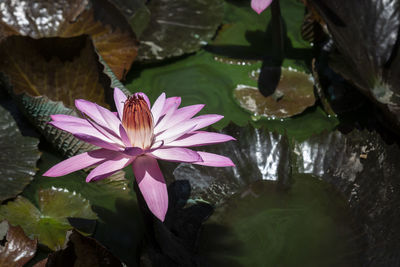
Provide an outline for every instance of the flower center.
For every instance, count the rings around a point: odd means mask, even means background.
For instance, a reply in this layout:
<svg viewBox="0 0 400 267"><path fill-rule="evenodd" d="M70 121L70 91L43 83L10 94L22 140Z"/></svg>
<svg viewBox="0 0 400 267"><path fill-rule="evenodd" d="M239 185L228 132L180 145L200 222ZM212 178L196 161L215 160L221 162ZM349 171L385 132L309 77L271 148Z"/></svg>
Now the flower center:
<svg viewBox="0 0 400 267"><path fill-rule="evenodd" d="M127 99L124 105L123 114L122 124L126 131L129 139L132 146L137 147L144 149L148 148L152 145L154 133L153 132L154 127L152 114L146 102L142 96L135 94Z"/></svg>

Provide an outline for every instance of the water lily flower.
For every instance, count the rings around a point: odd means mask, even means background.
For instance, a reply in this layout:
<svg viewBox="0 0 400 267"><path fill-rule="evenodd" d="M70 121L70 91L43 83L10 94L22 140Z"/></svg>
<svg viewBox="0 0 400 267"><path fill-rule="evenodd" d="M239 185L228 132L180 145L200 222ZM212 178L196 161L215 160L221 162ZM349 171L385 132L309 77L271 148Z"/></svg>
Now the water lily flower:
<svg viewBox="0 0 400 267"><path fill-rule="evenodd" d="M204 115L193 117L205 106L201 104L178 108L181 102L181 97L174 97L166 98L165 92L161 94L151 107L147 96L143 93L136 93L128 98L119 88L114 89L114 99L117 110L115 113L94 103L81 99L75 101L76 108L83 114L84 118L80 118L61 114L51 116L52 120L50 124L59 129L69 132L79 139L92 144L101 148L74 156L59 163L43 174L45 176L55 177L62 176L81 169L95 165L99 165L87 175L86 182L103 179L131 164L139 188L151 212L160 220L164 221L168 206L168 195L165 181L158 164L157 159L176 162L185 162L213 167L235 166L229 158L216 154L188 149L187 147L201 146L235 140L232 136L199 130L218 121L224 116L213 114Z"/></svg>
<svg viewBox="0 0 400 267"><path fill-rule="evenodd" d="M268 8L272 1L273 0L251 0L251 6L253 10L259 14L263 12L266 8Z"/></svg>

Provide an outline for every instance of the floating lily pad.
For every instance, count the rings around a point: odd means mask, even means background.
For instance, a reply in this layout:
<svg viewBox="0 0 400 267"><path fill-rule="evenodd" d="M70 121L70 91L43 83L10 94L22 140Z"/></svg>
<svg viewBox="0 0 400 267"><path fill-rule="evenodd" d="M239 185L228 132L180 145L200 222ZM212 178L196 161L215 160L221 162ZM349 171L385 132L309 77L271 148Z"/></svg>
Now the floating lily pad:
<svg viewBox="0 0 400 267"><path fill-rule="evenodd" d="M361 224L366 244L365 248L359 256L363 260L361 266L392 266L397 264L400 259L398 252L400 248L398 240L400 233L398 226L400 222L400 214L398 208L400 204L400 171L398 160L400 149L397 144L387 145L376 132L360 131L354 131L346 135L339 132L325 133L315 136L301 143L295 142L295 152L296 171L303 173L311 173L329 182L342 192L348 202L355 217Z"/></svg>
<svg viewBox="0 0 400 267"><path fill-rule="evenodd" d="M241 107L247 110L256 117L285 118L293 116L301 113L308 107L313 106L315 102L314 87L312 76L292 69L287 69L283 68L279 83L273 94L269 97L265 97L259 92L258 88L244 85L238 85L235 90L234 94Z"/></svg>
<svg viewBox="0 0 400 267"><path fill-rule="evenodd" d="M61 250L54 252L50 254L47 260L46 266L123 266L121 262L110 252L103 246L93 238L83 236L78 232L74 230L67 231L66 240L66 244Z"/></svg>
<svg viewBox="0 0 400 267"><path fill-rule="evenodd" d="M125 85L131 92L142 91L148 95L152 102L164 91L168 96L182 96L182 106L203 103L206 105L200 114L214 113L224 115L224 119L213 125L214 128L220 129L232 122L240 126L244 126L249 122L253 122L254 117L239 106L233 96L233 92L237 84L245 84L255 87L258 83L248 75L261 67L261 63L249 65L235 64L228 64L214 59L215 55L202 51L196 54L175 62L158 66L135 68L128 77L128 81ZM307 112L307 113L285 121L261 119L256 125L266 125L269 129L277 131L282 134L286 131L290 137L301 138L307 138L326 129L331 129L335 127L338 122L336 118L327 116L320 108L316 108Z"/></svg>
<svg viewBox="0 0 400 267"><path fill-rule="evenodd" d="M32 181L36 171L36 163L40 156L38 149L39 140L35 138L22 136L14 120L7 110L0 106L0 188L0 202L13 197L14 197L23 191L24 188Z"/></svg>
<svg viewBox="0 0 400 267"><path fill-rule="evenodd" d="M275 183L270 181L257 181L222 205L217 207L210 219L205 223L199 252L203 259L202 266L217 266L221 265L238 266L295 266L299 264L303 266L357 266L358 239L352 228L352 222L345 202L334 190L330 185L315 178L310 175L297 175L291 188L286 191L277 190Z"/></svg>
<svg viewBox="0 0 400 267"><path fill-rule="evenodd" d="M202 200L215 204L222 202L252 182L259 180L268 180L275 181L284 187L289 184L291 175L289 142L287 137L271 132L264 128L258 129L250 126L240 127L231 124L221 132L235 137L238 141L231 141L226 143L210 146L201 147L199 150L222 155L229 157L235 164L235 167L220 168L215 168L183 163L178 165L169 163L159 162L167 179L171 179L171 173L174 180L188 180L191 186L191 199Z"/></svg>
<svg viewBox="0 0 400 267"><path fill-rule="evenodd" d="M71 156L83 151L91 150L95 147L77 139L70 134L55 128L48 124L51 114L65 114L78 116L73 108L75 99L83 98L96 102L101 105L107 106L105 100L109 87L100 83L99 78L102 74L98 68L97 56L89 39L81 37L61 41L57 38L34 40L26 37L14 36L1 43L0 58L4 58L0 64L0 70L9 76L9 82L12 86L12 93L16 98L22 110L42 134L62 153L67 156ZM68 53L74 53L67 59L63 59L63 49L68 50L71 46L80 48ZM55 45L59 50L49 48ZM48 50L42 51L47 46Z"/></svg>
<svg viewBox="0 0 400 267"><path fill-rule="evenodd" d="M13 267L22 266L26 264L29 260L33 258L36 252L37 244L37 240L32 240L27 237L21 227L17 226L12 226L6 221L2 221L0 224L0 239L2 240L2 244L0 246L0 266L6 266Z"/></svg>
<svg viewBox="0 0 400 267"><path fill-rule="evenodd" d="M194 52L211 40L222 20L223 14L223 6L224 2L221 0L159 0L157 1L150 1L147 7L150 12L150 21L147 27L141 35L141 44L137 59L151 61L182 55L182 54Z"/></svg>
<svg viewBox="0 0 400 267"><path fill-rule="evenodd" d="M130 67L137 54L137 42L134 35L126 21L121 21L120 14L113 6L105 1L96 1L94 6L97 8L87 6L89 1L85 0L68 1L64 0L51 1L45 0L27 2L7 0L1 3L0 14L0 40L6 36L13 35L17 35L28 36L36 39L40 38L59 37L65 38L74 37L82 35L90 35L95 47L116 74L119 79L123 78ZM98 12L106 9L108 12ZM109 25L111 21L113 24Z"/></svg>
<svg viewBox="0 0 400 267"><path fill-rule="evenodd" d="M79 218L93 220L97 218L96 214L91 210L89 202L83 198L78 193L59 188L53 187L48 189L43 189L38 192L38 208L26 198L19 196L14 200L0 207L0 218L8 220L12 225L20 225L29 237L37 237L40 243L47 246L53 250L59 249L63 244L65 240L65 235L68 230L72 228L67 218Z"/></svg>

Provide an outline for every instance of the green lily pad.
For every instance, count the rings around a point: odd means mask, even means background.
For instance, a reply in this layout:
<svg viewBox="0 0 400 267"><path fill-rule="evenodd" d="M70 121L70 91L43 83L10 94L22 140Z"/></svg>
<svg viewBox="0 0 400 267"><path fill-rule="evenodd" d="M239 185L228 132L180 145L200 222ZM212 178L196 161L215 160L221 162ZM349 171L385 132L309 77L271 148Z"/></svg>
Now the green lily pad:
<svg viewBox="0 0 400 267"><path fill-rule="evenodd" d="M55 37L68 38L86 35L90 36L96 49L110 66L119 79L123 78L130 67L137 54L137 42L135 37L127 22L121 18L121 14L110 4L106 1L97 1L88 7L88 1L83 0L71 1L62 0L52 1L45 0L37 1L31 1L24 4L14 1L8 0L2 2L2 7L0 13L0 40L11 35L17 35L28 36L34 39Z"/></svg>
<svg viewBox="0 0 400 267"><path fill-rule="evenodd" d="M6 221L2 221L0 224L0 237L3 242L0 246L0 266L5 266L14 267L22 266L35 256L37 246L37 239L33 240L29 239L25 234L21 227L17 226L12 226Z"/></svg>
<svg viewBox="0 0 400 267"><path fill-rule="evenodd" d="M398 254L400 247L398 242L400 217L398 207L400 203L400 182L399 178L400 168L398 162L400 151L398 144L389 145L375 132L353 130L350 134L343 134L339 132L323 133L310 138L302 142L295 142L294 149L294 171L312 174L334 185L344 196L357 220L361 225L366 244L360 255L362 262L361 266L375 265L384 266L396 265L400 258Z"/></svg>
<svg viewBox="0 0 400 267"><path fill-rule="evenodd" d="M269 97L265 97L259 92L258 88L244 85L238 85L235 90L234 94L241 107L242 107L250 112L256 117L285 118L293 116L301 113L308 107L313 106L315 102L314 91L314 86L312 76L292 69L287 69L283 68L279 83L273 94Z"/></svg>
<svg viewBox="0 0 400 267"><path fill-rule="evenodd" d="M239 84L245 84L253 87L257 86L257 82L253 79L252 72L256 72L261 66L260 62L253 64L231 64L215 59L216 55L202 51L196 54L174 62L157 66L139 66L132 71L128 77L128 81L125 85L131 92L142 91L146 93L152 102L163 92L166 92L167 96L182 96L182 106L203 103L207 106L198 114L203 114L212 113L224 115L225 118L212 126L218 129L222 129L232 122L240 126L244 126L250 122L257 121L256 126L266 125L270 130L274 130L282 134L287 133L289 137L300 139L305 139L316 133L319 133L326 129L333 129L338 123L337 119L327 115L318 107L314 109L310 109L298 116L283 121L279 120L268 120L265 118L254 117L238 105L233 94L235 87Z"/></svg>
<svg viewBox="0 0 400 267"><path fill-rule="evenodd" d="M215 212L205 224L199 252L203 257L202 266L218 266L222 264L232 266L295 266L299 263L303 266L357 266L357 236L352 228L350 216L344 200L335 192L331 186L309 175L296 175L293 186L287 191L278 190L273 182L267 181L259 181L252 184L241 193L236 195L223 205L217 207Z"/></svg>
<svg viewBox="0 0 400 267"><path fill-rule="evenodd" d="M68 230L72 228L67 218L78 218L94 220L97 219L97 215L92 211L88 200L82 198L80 194L75 192L71 192L66 189L53 187L47 189L43 189L38 192L38 208L26 198L19 196L13 201L8 202L7 204L0 207L0 218L8 220L12 225L20 225L30 238L37 237L40 243L47 246L53 250L59 249L63 244L65 240L65 235Z"/></svg>
<svg viewBox="0 0 400 267"><path fill-rule="evenodd" d="M174 0L164 1L161 0L157 1L150 1L147 7L150 12L150 22L141 35L140 40L141 45L139 48L138 59L141 60L153 61L171 57L178 56L188 53L194 52L211 40L222 20L223 14L223 6L224 2L221 0Z"/></svg>
<svg viewBox="0 0 400 267"><path fill-rule="evenodd" d="M35 138L22 136L15 121L7 110L0 106L0 176L0 201L12 198L21 193L26 186L32 181L36 171L36 162L40 157L40 153L37 146L38 146L39 140Z"/></svg>

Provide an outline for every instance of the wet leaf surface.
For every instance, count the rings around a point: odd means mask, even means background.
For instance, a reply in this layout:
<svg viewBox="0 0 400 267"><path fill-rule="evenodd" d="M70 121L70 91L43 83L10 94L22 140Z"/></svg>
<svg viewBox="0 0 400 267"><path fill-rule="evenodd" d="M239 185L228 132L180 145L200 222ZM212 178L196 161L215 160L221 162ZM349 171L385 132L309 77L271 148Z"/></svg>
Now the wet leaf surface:
<svg viewBox="0 0 400 267"><path fill-rule="evenodd" d="M0 224L0 236L2 243L0 246L0 266L18 267L26 264L29 260L33 258L36 252L37 246L37 240L32 240L26 236L22 228L18 226L12 226L6 221L2 221Z"/></svg>
<svg viewBox="0 0 400 267"><path fill-rule="evenodd" d="M120 19L120 13L110 4L105 1L96 1L95 7L88 7L88 0L81 0L67 1L63 0L51 1L44 0L30 1L25 1L21 0L15 1L8 0L1 3L0 22L0 40L6 36L11 35L17 35L28 36L36 39L38 38L61 37L65 38L86 35L90 36L97 50L108 63L119 79L123 78L136 56L137 52L137 42L133 33L130 29L128 24ZM103 9L109 10L107 12L98 12ZM109 25L110 20L115 24Z"/></svg>
<svg viewBox="0 0 400 267"><path fill-rule="evenodd" d="M215 204L219 204L234 194L242 190L242 188L255 181L260 180L265 180L278 181L283 188L289 185L291 175L289 143L287 137L271 132L264 128L256 129L250 126L244 127L239 127L231 124L221 132L235 137L238 141L231 141L226 143L210 146L202 147L197 150L223 155L228 157L235 163L235 167L216 168L183 163L178 165L164 162L160 162L166 177L172 179L171 173L175 181L185 180L189 181L191 188L191 199L205 201Z"/></svg>
<svg viewBox="0 0 400 267"><path fill-rule="evenodd" d="M223 1L219 0L159 0L155 1L150 1L147 7L150 12L150 21L147 27L140 36L141 44L138 54L138 59L143 60L151 61L178 56L188 53L194 52L211 40L222 20L223 14Z"/></svg>
<svg viewBox="0 0 400 267"><path fill-rule="evenodd" d="M37 237L40 243L48 247L53 250L59 249L63 244L65 239L65 235L68 230L72 228L67 218L77 218L88 219L87 223L93 225L97 217L90 207L89 201L81 197L80 193L71 192L66 189L51 187L53 188L43 189L38 191L38 209L34 204L24 197L19 196L13 201L8 202L7 204L0 207L0 218L8 220L12 225L20 225L30 238Z"/></svg>
<svg viewBox="0 0 400 267"><path fill-rule="evenodd" d="M14 197L22 192L25 187L32 181L36 171L36 162L40 157L40 153L38 149L39 140L35 138L22 136L13 118L9 112L0 106L0 188L0 202L13 197Z"/></svg>
<svg viewBox="0 0 400 267"><path fill-rule="evenodd" d="M397 1L378 2L370 0L361 3L350 1L327 1L309 1L316 9L327 24L339 53L332 53L330 65L346 79L352 82L367 96L375 102L381 109L385 111L393 123L392 128L400 130L399 109L400 102L399 79L400 75L399 70L400 63L399 46L397 41L400 23L400 14Z"/></svg>
<svg viewBox="0 0 400 267"><path fill-rule="evenodd" d="M283 191L278 189L275 182L269 181L256 181L239 193L235 195L224 204L216 207L215 212L205 224L200 245L200 253L203 265L216 266L220 265L239 266L295 266L299 264L303 266L357 266L357 250L354 231L351 226L351 219L345 203L329 184L320 181L309 175L297 175L291 188Z"/></svg>
<svg viewBox="0 0 400 267"><path fill-rule="evenodd" d="M275 118L287 118L298 114L304 111L308 107L312 106L315 102L313 81L311 76L301 72L296 71L292 69L282 69L281 77L278 85L274 92L271 96L265 97L261 94L258 88L244 85L238 85L234 92L235 97L241 106L255 116Z"/></svg>
<svg viewBox="0 0 400 267"><path fill-rule="evenodd" d="M355 131L345 135L339 132L326 133L315 136L304 142L295 144L295 159L298 171L302 173L311 173L334 185L345 197L355 218L360 221L366 244L365 250L361 252L362 266L390 266L397 265L400 260L397 252L399 248L398 238L400 234L398 227L400 216L398 209L400 201L400 188L398 156L400 152L397 144L387 145L376 132L360 131Z"/></svg>
<svg viewBox="0 0 400 267"><path fill-rule="evenodd" d="M62 249L55 252L49 255L46 266L114 266L123 266L119 259L118 259L102 245L94 239L89 237L85 237L75 230L71 230L67 232L66 241L66 245Z"/></svg>

